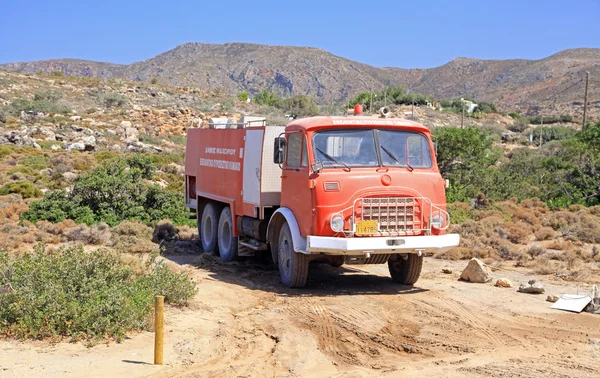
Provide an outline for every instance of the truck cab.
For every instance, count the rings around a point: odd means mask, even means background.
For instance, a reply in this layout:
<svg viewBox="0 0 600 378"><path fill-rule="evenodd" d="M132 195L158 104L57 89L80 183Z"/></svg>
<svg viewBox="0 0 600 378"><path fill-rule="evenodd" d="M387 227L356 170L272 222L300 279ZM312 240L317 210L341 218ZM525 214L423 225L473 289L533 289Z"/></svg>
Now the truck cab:
<svg viewBox="0 0 600 378"><path fill-rule="evenodd" d="M204 251L219 254L224 261L230 261L242 256L268 254L279 269L281 280L288 287L306 286L311 262L325 262L337 266L344 264L387 264L393 281L407 285L413 285L419 278L425 253L444 251L459 245L459 235L446 233L450 222L445 200L446 181L440 175L429 130L418 123L401 119L356 116L352 117L315 117L296 120L284 127L238 125L229 129L188 129L185 175L186 204L197 213L199 235Z"/></svg>
<svg viewBox="0 0 600 378"><path fill-rule="evenodd" d="M281 207L278 211L286 218L293 216L295 220L283 230L278 226L283 220L276 213L269 226L269 237L274 260L278 262L283 281L294 286L306 282L304 265L311 260L324 260L338 266L344 263L374 264L387 262L394 282L411 285L416 282L420 274L424 253L445 250L458 245L459 235L446 233L450 220L446 210L445 193L446 182L438 170L429 130L420 124L406 120L365 117L315 117L291 122L274 142L274 162L280 165L282 170Z"/></svg>

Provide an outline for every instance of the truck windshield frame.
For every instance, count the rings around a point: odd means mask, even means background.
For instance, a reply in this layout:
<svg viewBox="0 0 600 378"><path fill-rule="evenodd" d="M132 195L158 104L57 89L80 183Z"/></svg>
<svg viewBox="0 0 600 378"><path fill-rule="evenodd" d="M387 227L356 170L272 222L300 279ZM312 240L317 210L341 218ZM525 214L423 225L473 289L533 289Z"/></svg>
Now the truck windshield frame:
<svg viewBox="0 0 600 378"><path fill-rule="evenodd" d="M311 139L311 148L314 160L323 163L323 169L335 168L364 167L401 167L411 169L430 169L433 165L433 159L429 139L422 133L404 130L369 128L359 129L326 129L315 132Z"/></svg>

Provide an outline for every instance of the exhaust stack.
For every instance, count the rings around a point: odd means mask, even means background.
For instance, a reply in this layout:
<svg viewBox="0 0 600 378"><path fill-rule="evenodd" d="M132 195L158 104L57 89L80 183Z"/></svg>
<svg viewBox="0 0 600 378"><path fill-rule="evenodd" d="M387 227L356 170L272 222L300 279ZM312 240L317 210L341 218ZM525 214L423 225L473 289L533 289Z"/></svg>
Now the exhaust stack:
<svg viewBox="0 0 600 378"><path fill-rule="evenodd" d="M387 107L383 107L379 109L380 118L387 118L390 112L390 109Z"/></svg>

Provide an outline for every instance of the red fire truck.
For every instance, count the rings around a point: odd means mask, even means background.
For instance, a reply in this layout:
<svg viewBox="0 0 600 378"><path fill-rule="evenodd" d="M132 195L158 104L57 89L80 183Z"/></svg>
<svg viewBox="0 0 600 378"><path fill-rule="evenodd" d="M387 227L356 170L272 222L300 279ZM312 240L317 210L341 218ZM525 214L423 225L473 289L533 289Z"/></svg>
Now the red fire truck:
<svg viewBox="0 0 600 378"><path fill-rule="evenodd" d="M346 264L388 264L392 280L401 284L412 285L419 279L424 253L446 250L459 245L459 235L446 233L450 220L446 210L445 193L447 182L442 178L438 169L429 130L420 124L408 120L360 116L340 117L319 117L295 120L286 126L253 126L241 125L231 128L193 128L188 130L185 163L185 194L187 206L196 211L199 236L204 252L218 253L223 261L232 261L239 257L267 253L278 267L283 284L289 287L304 287L307 281L310 263L316 261L327 262L335 266Z"/></svg>

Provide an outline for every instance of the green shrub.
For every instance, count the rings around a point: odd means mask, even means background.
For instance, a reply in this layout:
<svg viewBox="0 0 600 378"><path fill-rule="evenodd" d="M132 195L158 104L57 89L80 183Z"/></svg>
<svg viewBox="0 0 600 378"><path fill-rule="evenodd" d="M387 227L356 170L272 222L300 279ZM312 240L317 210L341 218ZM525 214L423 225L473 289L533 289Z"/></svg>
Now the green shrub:
<svg viewBox="0 0 600 378"><path fill-rule="evenodd" d="M516 132L520 132L518 133L525 131L529 126L529 120L526 118L522 117L520 118L516 118L512 125L508 125L508 129L511 131Z"/></svg>
<svg viewBox="0 0 600 378"><path fill-rule="evenodd" d="M40 91L35 93L34 96L34 101L46 101L55 102L63 98L63 94L61 92L49 90L47 91Z"/></svg>
<svg viewBox="0 0 600 378"><path fill-rule="evenodd" d="M102 221L114 226L125 220L138 220L145 223L152 223L166 218L171 219L175 225L193 225L193 221L188 219L189 211L186 207L183 200L183 192L172 192L160 189L159 186L146 184L143 180L151 177L155 168L149 157L142 155L136 155L123 160L113 160L105 162L94 170L83 174L76 179L72 190L68 193L57 191L47 194L43 200L32 202L29 209L23 213L22 218L34 222L41 220L57 222L67 219L71 219L77 223L93 224Z"/></svg>
<svg viewBox="0 0 600 378"><path fill-rule="evenodd" d="M519 119L523 117L523 116L518 113L514 112L509 112L508 114L511 118L515 119Z"/></svg>
<svg viewBox="0 0 600 378"><path fill-rule="evenodd" d="M181 146L185 146L186 144L186 137L182 135L169 135L168 138L170 141L176 144Z"/></svg>
<svg viewBox="0 0 600 378"><path fill-rule="evenodd" d="M109 93L107 94L106 94L101 97L101 101L104 106L108 108L113 107L121 107L127 103L127 98L124 96L120 94L114 93Z"/></svg>
<svg viewBox="0 0 600 378"><path fill-rule="evenodd" d="M22 198L35 198L40 197L44 194L29 181L20 181L6 184L0 188L0 195L17 194L21 195Z"/></svg>
<svg viewBox="0 0 600 378"><path fill-rule="evenodd" d="M545 143L555 140L564 140L572 138L577 134L577 130L564 126L554 125L552 126L536 127L532 132L534 144L539 144L540 132L542 136L542 142Z"/></svg>
<svg viewBox="0 0 600 378"><path fill-rule="evenodd" d="M151 318L154 295L164 295L166 303L183 304L195 294L195 285L186 274L175 274L163 262L155 262L139 275L135 275L118 253L100 249L86 253L82 247L73 247L54 252L45 250L43 245L37 245L33 251L19 256L9 256L6 252L0 251L0 285L10 284L13 291L0 295L0 333L10 337L35 339L69 337L75 340L97 340L108 337L121 341L128 330L147 330Z"/></svg>
<svg viewBox="0 0 600 378"><path fill-rule="evenodd" d="M241 101L245 102L247 101L249 97L249 93L246 91L244 91L237 94L237 99Z"/></svg>
<svg viewBox="0 0 600 378"><path fill-rule="evenodd" d="M152 84L156 84L158 83L158 79L155 77L151 79L150 83Z"/></svg>
<svg viewBox="0 0 600 378"><path fill-rule="evenodd" d="M282 99L278 97L272 92L271 92L266 89L262 90L264 91L259 92L255 98L254 97L254 102L261 105L280 107L282 102Z"/></svg>
<svg viewBox="0 0 600 378"><path fill-rule="evenodd" d="M11 155L14 151L15 153L16 148L8 145L0 145L0 160L1 160L7 156Z"/></svg>

